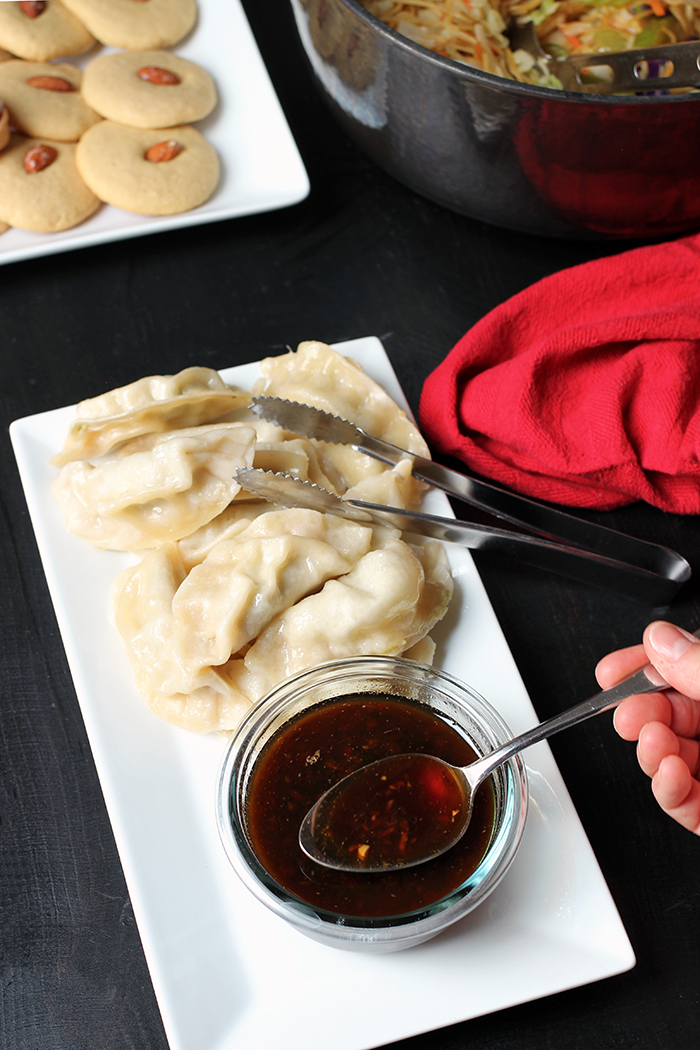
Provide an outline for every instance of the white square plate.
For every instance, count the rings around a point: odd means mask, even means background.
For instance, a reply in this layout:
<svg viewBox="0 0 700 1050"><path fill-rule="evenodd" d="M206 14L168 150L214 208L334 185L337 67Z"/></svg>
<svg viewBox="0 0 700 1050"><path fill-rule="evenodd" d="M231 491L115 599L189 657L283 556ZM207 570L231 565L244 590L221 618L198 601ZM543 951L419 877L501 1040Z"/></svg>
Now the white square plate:
<svg viewBox="0 0 700 1050"><path fill-rule="evenodd" d="M324 947L288 927L253 898L230 869L217 835L214 786L226 744L214 736L198 737L175 728L153 715L135 692L128 662L109 620L109 591L114 576L129 562L126 555L96 551L67 532L49 491L55 472L48 459L61 446L75 408L69 407L14 421L11 435L35 532L171 1050L231 1050L250 1045L259 1050L363 1050L623 972L635 964L632 948L546 742L526 752L532 803L521 848L507 876L482 907L431 942L397 954L370 956ZM515 733L532 726L537 720L468 550L448 544L456 586L452 608L436 633L438 664L474 687L498 708ZM405 408L400 386L379 340L365 337L336 347L356 360ZM221 372L227 382L248 387L259 374L256 363ZM450 514L446 497L434 491L429 498L433 512ZM305 1007L313 996L316 1017L307 1028Z"/></svg>
<svg viewBox="0 0 700 1050"><path fill-rule="evenodd" d="M220 101L211 115L195 125L216 148L221 162L221 181L211 198L197 209L176 215L157 217L136 215L105 204L83 224L59 233L43 234L11 229L0 236L0 264L187 226L196 225L284 207L302 201L309 193L309 180L239 0L199 0L199 20L191 33L171 50L201 65L215 78ZM106 48L65 60L84 67L94 55L115 50Z"/></svg>

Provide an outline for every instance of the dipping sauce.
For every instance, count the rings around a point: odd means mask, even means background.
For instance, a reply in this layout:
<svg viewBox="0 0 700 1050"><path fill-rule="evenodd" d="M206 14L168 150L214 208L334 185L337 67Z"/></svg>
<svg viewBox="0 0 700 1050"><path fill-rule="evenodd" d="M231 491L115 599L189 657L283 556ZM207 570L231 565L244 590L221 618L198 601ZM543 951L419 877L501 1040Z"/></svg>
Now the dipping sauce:
<svg viewBox="0 0 700 1050"><path fill-rule="evenodd" d="M476 793L471 823L464 837L454 848L424 864L394 872L356 873L328 869L309 860L298 847L299 826L309 809L325 791L344 776L373 761L391 755L418 753L432 754L456 765L465 765L478 757L461 733L424 704L388 694L361 694L323 703L293 718L269 740L251 772L246 791L246 828L253 851L269 875L288 892L318 909L357 918L393 916L419 911L450 895L477 869L489 846L494 830L495 806L492 784L488 779Z"/></svg>
<svg viewBox="0 0 700 1050"><path fill-rule="evenodd" d="M303 825L300 840L304 852L320 863L343 870L379 871L422 863L454 846L467 825L470 794L450 767L434 756L423 754L401 754L388 757L364 767L341 781L316 805Z"/></svg>

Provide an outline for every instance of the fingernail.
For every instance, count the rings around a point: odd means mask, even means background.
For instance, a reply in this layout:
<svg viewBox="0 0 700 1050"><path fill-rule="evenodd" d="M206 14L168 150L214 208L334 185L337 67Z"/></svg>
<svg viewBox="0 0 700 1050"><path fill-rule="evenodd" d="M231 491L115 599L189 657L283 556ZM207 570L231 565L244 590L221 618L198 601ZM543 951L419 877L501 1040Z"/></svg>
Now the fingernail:
<svg viewBox="0 0 700 1050"><path fill-rule="evenodd" d="M656 622L650 626L648 638L649 642L659 655L671 660L678 660L694 642L697 643L698 639L684 630L666 622Z"/></svg>

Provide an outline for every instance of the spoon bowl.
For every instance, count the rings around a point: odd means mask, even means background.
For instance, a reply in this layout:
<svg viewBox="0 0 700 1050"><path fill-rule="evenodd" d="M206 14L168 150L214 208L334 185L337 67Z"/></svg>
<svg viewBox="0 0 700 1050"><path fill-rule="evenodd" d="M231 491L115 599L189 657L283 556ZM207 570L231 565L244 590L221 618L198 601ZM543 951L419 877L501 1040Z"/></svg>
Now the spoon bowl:
<svg viewBox="0 0 700 1050"><path fill-rule="evenodd" d="M612 688L601 692L505 743L467 766L457 767L429 755L397 755L376 761L343 778L326 792L307 813L300 827L299 844L304 853L320 865L345 871L387 872L424 863L452 848L462 837L469 826L475 793L481 783L500 765L524 749L561 731L617 706L629 696L668 689L668 684L654 667L649 664Z"/></svg>

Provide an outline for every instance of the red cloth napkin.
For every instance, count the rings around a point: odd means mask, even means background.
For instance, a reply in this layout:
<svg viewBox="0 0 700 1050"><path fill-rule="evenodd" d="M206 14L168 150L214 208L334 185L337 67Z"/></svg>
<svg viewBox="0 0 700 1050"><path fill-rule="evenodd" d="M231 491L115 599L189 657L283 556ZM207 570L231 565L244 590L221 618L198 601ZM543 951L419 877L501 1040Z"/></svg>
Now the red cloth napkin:
<svg viewBox="0 0 700 1050"><path fill-rule="evenodd" d="M531 497L574 506L608 509L641 499L671 512L700 513L700 234L673 242L636 249L559 272L522 291L479 321L459 342L425 382L420 403L420 425L434 451L456 456L477 472Z"/></svg>

